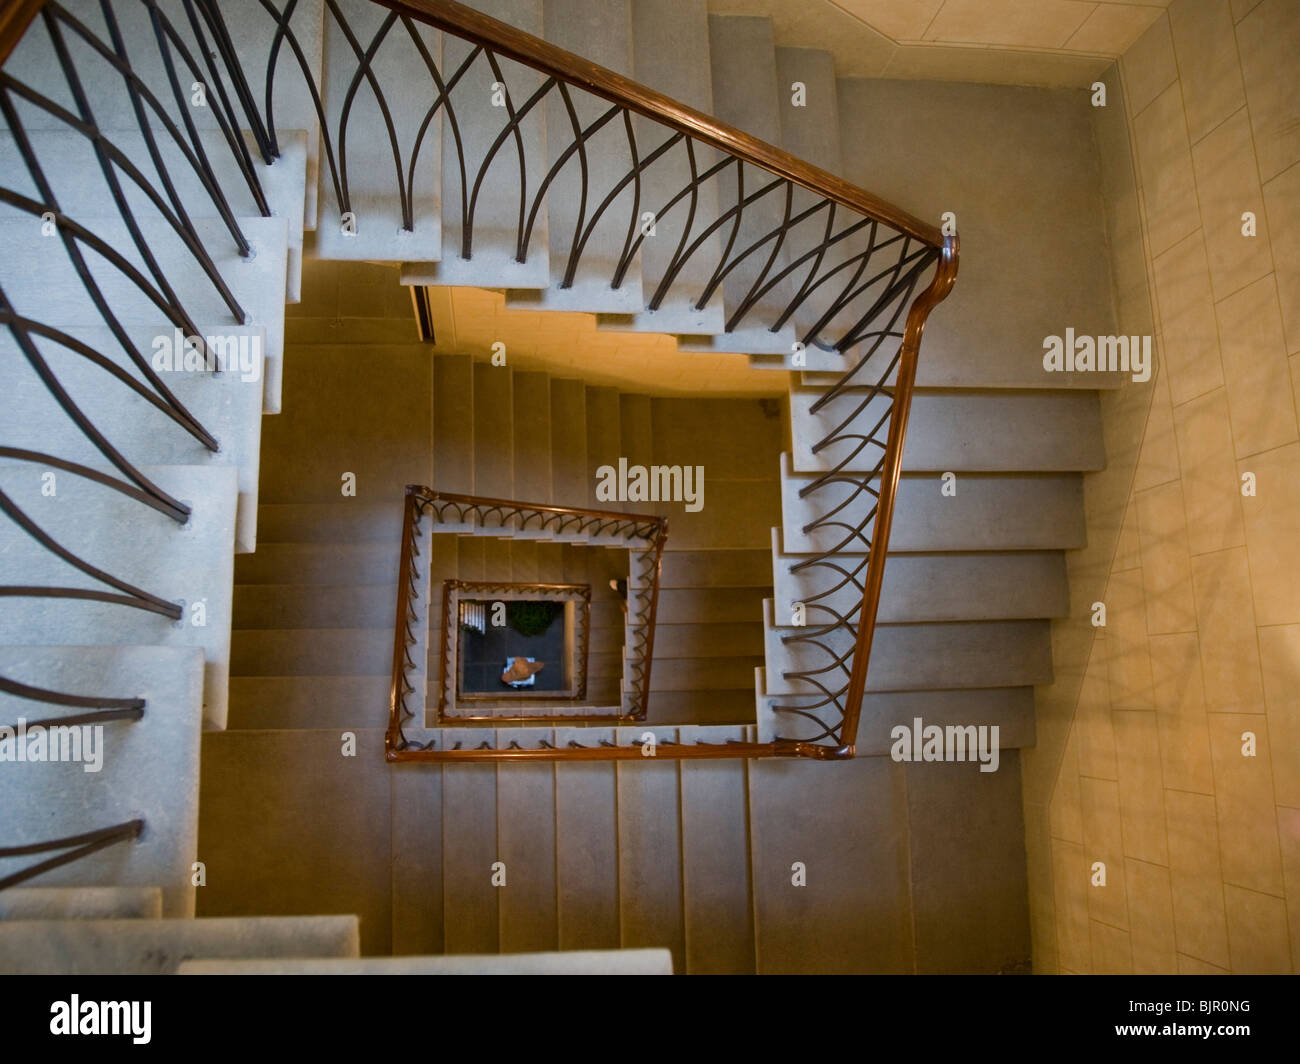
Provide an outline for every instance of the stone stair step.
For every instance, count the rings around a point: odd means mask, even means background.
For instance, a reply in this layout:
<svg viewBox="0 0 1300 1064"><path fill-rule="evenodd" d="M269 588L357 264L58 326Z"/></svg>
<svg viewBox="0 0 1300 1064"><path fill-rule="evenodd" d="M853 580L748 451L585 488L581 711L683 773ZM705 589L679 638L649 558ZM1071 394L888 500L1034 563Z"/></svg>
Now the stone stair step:
<svg viewBox="0 0 1300 1064"><path fill-rule="evenodd" d="M706 588L698 590L675 588L660 588L656 619L658 624L723 623L752 621L761 615L762 588Z"/></svg>
<svg viewBox="0 0 1300 1064"><path fill-rule="evenodd" d="M370 56L369 69L382 91L384 108L368 86L357 92L354 83L358 63L353 41L367 54L389 13L378 5L346 3L347 31L332 17L325 19L323 75L320 84L322 104L330 129L335 132L334 159L341 169L346 161L346 188L352 224L345 227L330 166L318 167L318 202L320 206L315 247L316 255L323 259L436 261L442 254L442 133L444 108L439 108L424 132L416 165L411 166L416 134L421 128L437 88L410 33L416 34L435 65L441 65L443 37L431 28L411 19L408 33L394 27ZM398 194L397 164L389 136L389 121L395 130L401 155L400 168L410 202L413 227L408 229ZM345 142L338 136L344 107L349 108Z"/></svg>
<svg viewBox="0 0 1300 1064"><path fill-rule="evenodd" d="M16 921L0 924L0 973L11 975L151 975L174 974L183 962L193 959L221 960L227 958L279 957L305 959L314 957L355 958L359 956L359 930L356 916L283 916L148 920L49 920Z"/></svg>
<svg viewBox="0 0 1300 1064"><path fill-rule="evenodd" d="M160 887L138 886L105 886L101 887L12 887L0 894L0 921L21 920L58 921L72 919L162 919L162 892Z"/></svg>
<svg viewBox="0 0 1300 1064"><path fill-rule="evenodd" d="M783 141L772 21L760 17L709 15L709 48L713 94L713 112L719 119L780 148ZM708 338L683 337L679 342L680 351L724 350L760 354L788 355L797 336L792 322L773 332L767 323L775 321L788 305L796 290L787 276L755 301L743 319L723 334ZM733 267L721 286L724 310L728 322L741 311L753 288L780 273L788 264L788 250L783 243L769 269L773 243L768 241ZM745 207L730 255L733 262L748 248L780 226L785 208L785 191L779 183L768 194ZM745 166L744 188L748 196L776 180L762 168ZM730 189L734 180L730 172L725 181L730 194L722 199L727 207L735 201Z"/></svg>
<svg viewBox="0 0 1300 1064"><path fill-rule="evenodd" d="M626 457L630 466L640 465L648 467L654 464L654 400L649 395L621 393L619 397L620 456ZM636 513L652 513L661 512L661 505L651 502L639 502L630 501L619 504L620 508Z"/></svg>
<svg viewBox="0 0 1300 1064"><path fill-rule="evenodd" d="M624 456L622 443L620 398L618 390L612 387L587 385L585 392L586 409L587 505L595 509L624 510L624 504L619 501L602 500L597 497L598 471L603 465L617 468L619 459Z"/></svg>
<svg viewBox="0 0 1300 1064"><path fill-rule="evenodd" d="M76 695L145 699L142 718L85 725L80 730L82 761L50 760L7 763L0 775L0 808L40 814L9 816L0 828L0 845L9 846L67 837L143 818L145 831L134 841L117 843L25 882L27 888L132 888L161 890L162 912L169 916L193 916L195 900L191 866L197 855L199 744L202 723L203 662L201 649L145 646L3 646L0 653L4 676L16 682ZM0 693L0 719L6 726L71 716L74 711ZM0 877L27 868L50 855L0 859ZM63 905L86 915L104 911L99 900L81 899ZM59 904L30 911L58 915ZM76 755L75 736L67 733L70 755ZM64 756L63 735L59 735L59 758ZM0 892L0 906L11 895Z"/></svg>
<svg viewBox="0 0 1300 1064"><path fill-rule="evenodd" d="M553 503L551 439L551 378L543 372L515 370L513 374L512 404L514 417L513 430L513 475L519 497L533 502ZM522 544L517 542L513 545L518 549Z"/></svg>
<svg viewBox="0 0 1300 1064"><path fill-rule="evenodd" d="M623 122L617 116L585 141L586 160L573 153L553 182L546 206L550 246L551 285L547 288L506 291L506 306L519 309L635 313L643 308L639 263L634 261L617 289L611 286L624 245L634 196L631 184L611 203L589 237L570 285L563 285L572 246L598 206L633 166ZM631 75L630 4L595 0L547 0L543 5L543 35L547 41L625 76ZM554 166L575 139L571 118L557 92L547 101L548 167ZM582 91L570 94L579 126L589 126L608 110L608 102ZM587 189L584 215L580 217L579 196L560 192L576 189L582 178L581 162L586 167Z"/></svg>
<svg viewBox="0 0 1300 1064"><path fill-rule="evenodd" d="M286 46L280 50L273 99L277 138L283 162L295 151L291 143L298 131L306 131L306 228L315 228L316 202L316 170L320 149L317 116L297 56ZM138 123L120 74L73 35L65 33L99 130L113 135L138 133ZM221 10L237 54L261 56L261 61L244 64L244 72L254 99L261 105L266 97L265 43L275 32L275 22L258 0L226 0ZM154 40L154 33L145 6L123 5L113 7L124 41L140 43L129 49L133 73L171 112L175 106L167 71ZM324 0L306 0L295 5L289 22L308 75L317 86L321 81ZM44 31L27 33L7 65L7 71L20 80L39 86L47 80L42 74L57 66L57 58ZM99 4L93 0L71 0L63 6L108 46L112 44ZM165 15L192 55L201 54L187 20L174 5L161 5ZM214 107L189 108L189 116L204 142L219 132ZM29 129L67 129L55 116L29 108L22 118ZM161 150L172 150L175 143L154 124ZM59 80L60 91L52 96L58 103L71 104L70 95ZM191 69L177 57L176 70L184 85ZM208 152L209 162L218 170L225 161ZM259 154L253 154L254 167L265 170Z"/></svg>
<svg viewBox="0 0 1300 1064"><path fill-rule="evenodd" d="M116 217L118 208L100 166L93 143L78 133L64 127L28 131L28 138L58 201L76 217ZM301 287L308 133L283 127L277 132L281 154L270 167L262 161L251 132L241 132L254 163L254 171L271 215L285 219L287 226L288 267L286 301L294 304L301 298ZM219 130L204 130L198 135L215 180L236 216L258 216L258 205L224 135ZM220 218L214 200L174 140L158 131L155 141L165 172L190 218ZM142 134L135 130L106 131L104 138L136 167L150 190L165 200L169 211L174 210ZM147 192L117 166L113 171L129 208L136 218L162 216ZM35 199L40 197L26 170L19 165L9 179L11 189ZM15 160L20 158L11 133L0 133L0 156Z"/></svg>
<svg viewBox="0 0 1300 1064"><path fill-rule="evenodd" d="M364 628L344 628L242 629L234 631L231 649L231 670L236 676L300 676L375 675L391 669L393 646L393 630L391 622L386 627Z"/></svg>
<svg viewBox="0 0 1300 1064"><path fill-rule="evenodd" d="M400 545L404 500L398 495L375 502L340 497L338 502L262 502L258 514L259 534L262 542L268 544L301 544L338 545L368 543L392 544L394 564L392 572L395 577L397 555Z"/></svg>
<svg viewBox="0 0 1300 1064"><path fill-rule="evenodd" d="M649 702L649 721L666 724L686 721L700 725L719 726L751 723L756 719L752 688L724 689L652 691ZM656 660L652 675L660 666L665 664Z"/></svg>
<svg viewBox="0 0 1300 1064"><path fill-rule="evenodd" d="M572 975L604 976L613 975L673 975L672 958L669 951L656 949L632 950L615 948L607 950L570 950L522 954L518 953L494 955L367 957L350 960L190 960L181 964L177 973L184 975Z"/></svg>
<svg viewBox="0 0 1300 1064"><path fill-rule="evenodd" d="M685 951L681 867L680 788L678 762L645 757L638 760L623 760L616 763L617 789L619 904L621 944L622 948L667 948L673 952L674 970L682 971ZM652 731L658 744L678 739L677 728L645 725L617 728L617 743L624 746Z"/></svg>
<svg viewBox="0 0 1300 1064"><path fill-rule="evenodd" d="M783 145L789 152L837 175L842 167L838 123L838 99L833 57L828 52L801 48L777 48L776 55ZM809 343L796 359L789 350L778 356L751 355L750 364L756 368L793 368L834 371L847 369L846 362L856 356L856 347L845 354ZM797 339L805 341L835 296L833 283L809 294L793 315ZM787 237L788 259L792 262L818 250L825 235L825 214L819 213L812 216ZM842 242L823 249L818 273L823 276L848 261L854 250ZM833 317L820 333L821 344L831 344L855 324L850 311ZM813 195L797 190L793 204L794 212L806 210L817 204ZM791 275L800 284L806 279L815 257ZM802 104L795 104L795 84L803 86Z"/></svg>
<svg viewBox="0 0 1300 1064"><path fill-rule="evenodd" d="M884 758L863 758L828 765L803 759L754 760L748 770L752 879L756 934L756 968L761 974L908 972L912 967L909 888L906 849L906 800L899 766ZM796 861L804 867L806 886L792 886ZM870 815L827 816L826 809L870 811Z"/></svg>
<svg viewBox="0 0 1300 1064"><path fill-rule="evenodd" d="M399 552L388 542L277 542L267 543L264 538L256 553L237 557L234 574L239 585L292 584L336 585L395 584Z"/></svg>
<svg viewBox="0 0 1300 1064"><path fill-rule="evenodd" d="M725 657L663 658L656 654L651 673L651 691L664 693L665 699L673 697L672 693L722 691L748 688L751 681L753 668L763 663L763 657L758 654Z"/></svg>
<svg viewBox="0 0 1300 1064"><path fill-rule="evenodd" d="M749 763L743 760L684 761L680 766L681 810L681 853L686 969L690 974L752 974L754 970L754 924L750 900L749 833L746 777ZM750 728L681 727L678 734L682 743L744 741L749 737Z"/></svg>
<svg viewBox="0 0 1300 1064"><path fill-rule="evenodd" d="M295 5L289 16L288 24L296 40L301 58L289 47L281 47L274 75L272 102L278 145L284 151L284 130L306 130L305 156L306 160L304 218L304 229L314 230L318 228L321 133L308 79L315 86L321 86L324 49L325 0L306 0ZM231 0L223 6L227 25L238 54L263 54L266 37L276 32L274 21L259 0ZM266 101L267 64L259 63L244 71L255 99Z"/></svg>
<svg viewBox="0 0 1300 1064"><path fill-rule="evenodd" d="M238 492L236 550L247 553L255 549L262 408L264 329L241 327L227 332L236 364L227 372L164 372L159 375L181 403L218 442L221 450L211 451L148 401L82 355L44 337L31 337L43 360L77 408L124 458L132 464L233 467L237 473ZM0 419L7 425L6 446L56 455L118 477L124 476L65 412L21 351L10 331L0 336L0 355L12 367L0 405ZM143 384L107 328L72 328L64 330ZM140 352L152 352L152 330L133 329ZM240 349L248 359L249 371L239 369ZM203 336L217 336L215 330L205 330Z"/></svg>
<svg viewBox="0 0 1300 1064"><path fill-rule="evenodd" d="M499 951L506 954L558 950L556 785L554 766L547 763L525 764L502 763L496 766L497 778L496 795L498 848L497 859L506 865L506 886L499 891ZM549 728L506 728L497 730L497 745L508 746L512 740L535 747L540 738L554 743L554 732Z"/></svg>
<svg viewBox="0 0 1300 1064"><path fill-rule="evenodd" d="M136 220L140 232L182 302L191 321L226 331L243 324L264 328L263 411L279 413L283 372L283 344L288 254L286 218L248 217L237 220L254 253L242 258L223 223L214 219L193 219L198 239L244 312L245 320L238 322L196 259L163 218L147 217ZM40 320L42 307L58 307L57 326L67 332L70 326L102 328L105 324L60 240L41 236L41 227L31 217L6 206L0 210L0 239L10 253L0 263L0 283L17 311ZM116 318L125 326L141 326L171 335L159 310L124 272L78 241L90 272ZM151 277L125 225L119 217L75 215L76 221L111 247L144 276Z"/></svg>
<svg viewBox="0 0 1300 1064"><path fill-rule="evenodd" d="M487 362L476 362L474 366L473 411L475 494L491 498L516 499L513 468L514 415L511 372L508 368L495 366Z"/></svg>
<svg viewBox="0 0 1300 1064"><path fill-rule="evenodd" d="M893 551L1037 550L1081 548L1086 541L1083 515L1082 478L1077 474L965 474L957 477L955 496L943 496L941 478L934 475L904 475L900 481L889 547ZM800 500L798 492L817 478L789 472L788 456L783 456L783 543L788 554L810 554L828 551L847 541L875 500L865 491L830 520L850 526L821 527L805 534L803 526L832 511L857 489L845 482L831 482ZM855 536L843 549L863 543ZM861 535L870 536L872 526L868 522Z"/></svg>
<svg viewBox="0 0 1300 1064"><path fill-rule="evenodd" d="M917 392L913 398L903 459L904 471L1009 472L1097 471L1105 466L1098 398L1094 392L1041 390L1030 392ZM865 392L846 392L814 414L810 410L822 393L814 389L792 389L790 399L795 447L791 460L798 472L817 472L835 469L846 456L859 451L843 468L847 471L872 471L879 462L888 431L889 397L876 396L855 416L852 431L865 434L886 418L873 435L879 446L852 439L832 443L814 455L812 447L831 434L865 402Z"/></svg>
<svg viewBox="0 0 1300 1064"><path fill-rule="evenodd" d="M916 718L921 718L926 725L953 726L998 726L998 746L1003 750L1031 747L1035 744L1035 721L1033 687L1019 687L940 691L875 692L864 697L857 742L858 756L888 755L895 742L890 731L900 725L911 727Z"/></svg>
<svg viewBox="0 0 1300 1064"><path fill-rule="evenodd" d="M551 432L550 445L552 496L556 505L583 507L588 496L587 453L588 449L585 386L582 381L562 378L551 378Z"/></svg>
<svg viewBox="0 0 1300 1064"><path fill-rule="evenodd" d="M481 55L464 75L452 95L469 188L462 192L458 146L449 121L442 124L442 250L439 262L404 262L401 275L402 284L461 285L496 288L543 289L550 285L548 218L539 211L525 263L517 261L519 233L520 169L517 152L522 151L528 182L529 207L548 166L545 108L535 107L517 127L519 140L497 154L479 188L473 221L471 258L462 258L462 204L472 192L483 159L508 119L507 109L493 104L492 85L497 79ZM535 36L543 32L541 0L473 0L467 5ZM542 82L542 76L530 68L498 56L502 77L514 109L522 106ZM454 35L443 34L443 71L456 71L474 46ZM422 108L429 106L424 95L416 94Z"/></svg>
<svg viewBox="0 0 1300 1064"><path fill-rule="evenodd" d="M392 585L359 585L321 586L286 584L235 585L233 626L236 630L247 629L366 627L382 627L384 623L392 623L395 616L397 591L395 571Z"/></svg>
<svg viewBox="0 0 1300 1064"><path fill-rule="evenodd" d="M555 764L556 883L559 945L566 950L617 949L620 943L619 892L619 862L616 765L612 762L559 762ZM555 728L555 744L564 750L571 741L590 746L603 741L614 742L613 728Z"/></svg>
<svg viewBox="0 0 1300 1064"><path fill-rule="evenodd" d="M475 372L473 359L466 355L440 355L433 358L433 422L434 482L431 486L437 490L465 494L474 494L474 419L464 416L465 412L474 410L474 394Z"/></svg>
<svg viewBox="0 0 1300 1064"><path fill-rule="evenodd" d="M679 658L696 658L727 657L754 653L760 645L761 621L708 624L658 624L655 640L655 662Z"/></svg>
<svg viewBox="0 0 1300 1064"><path fill-rule="evenodd" d="M902 624L877 624L867 676L867 691L998 687L1017 686L1050 682L1052 675L1050 624L1047 620ZM799 694L814 690L805 682L782 674L818 670L817 679L834 690L848 681L845 669L834 665L835 659L852 651L853 635L842 627L816 636L819 647L807 641L791 643L782 640L800 635L801 630L768 625L766 632L768 693Z"/></svg>
<svg viewBox="0 0 1300 1064"><path fill-rule="evenodd" d="M492 885L493 865L500 859L497 802L497 765L491 764L447 764L442 766L442 841L445 950L449 953L500 953L500 926L499 901L502 890L508 890L510 868L506 867L507 887ZM444 728L440 745L460 741L465 749L473 749L483 742L495 743L493 729L456 728L453 737ZM516 877L528 874L525 869L515 869Z"/></svg>
<svg viewBox="0 0 1300 1064"><path fill-rule="evenodd" d="M371 675L257 676L232 676L230 682L230 712L228 728L244 730L296 730L377 726L387 718L392 670L386 673Z"/></svg>
<svg viewBox="0 0 1300 1064"><path fill-rule="evenodd" d="M919 387L1093 389L1119 387L1128 374L1045 372L1043 339L1072 327L1077 334L1108 335L1116 331L1105 227L1096 211L1095 159L1089 117L1048 92L1029 100L1020 88L989 86L958 92L939 82L841 78L838 89L843 178L937 225L944 211L954 212L963 245L961 280L927 324L916 377ZM1056 233L1027 255L1020 232ZM948 166L957 143L963 144L964 181ZM1050 193L1008 199L1008 189L1051 189ZM1026 144L1055 144L1055 149L1025 151ZM1015 109L1015 123L991 119ZM917 139L917 128L928 128L933 136Z"/></svg>
<svg viewBox="0 0 1300 1064"><path fill-rule="evenodd" d="M228 466L143 466L141 472L173 497L193 507L186 525L94 481L60 472L57 495L44 497L38 466L0 464L0 486L23 512L55 541L91 565L171 603L184 602L182 620L116 603L43 597L40 610L26 611L27 622L7 635L9 641L29 646L138 645L199 648L204 656L204 725L210 728L224 728L229 667L234 535L237 498L236 469ZM107 586L46 550L13 522L0 522L0 584L105 590Z"/></svg>
<svg viewBox="0 0 1300 1064"><path fill-rule="evenodd" d="M736 549L683 551L673 549L673 540L670 529L669 541L662 559L660 587L662 592L671 588L733 587L737 588L770 587L772 580L771 553L756 549Z"/></svg>
<svg viewBox="0 0 1300 1064"><path fill-rule="evenodd" d="M864 695L855 746L857 757L888 756L895 745L892 730L900 724L912 730L916 718L920 717L924 723L942 726L995 725L999 727L998 746L1002 751L1033 746L1036 740L1033 687L1023 687L869 692ZM766 688L766 670L758 669L755 684L758 707L756 735L761 743L802 734L806 719L773 707L800 702L785 695L769 694Z"/></svg>
<svg viewBox="0 0 1300 1064"><path fill-rule="evenodd" d="M877 618L884 622L975 620L1065 616L1068 611L1069 593L1064 556L1061 552L892 553L888 555ZM780 553L779 533L773 533L774 600L784 623L793 623L794 603L804 603L806 623L813 626L833 620L833 612L848 618L860 605L867 557L861 554L836 555L835 563L854 575L854 582L845 582L841 573L815 566L795 571L794 567L808 558Z"/></svg>
<svg viewBox="0 0 1300 1064"><path fill-rule="evenodd" d="M642 0L632 6L633 77L636 81L708 114L713 111L708 14L704 0ZM597 328L625 331L646 331L679 334L708 334L722 330L725 321L720 292L701 309L695 307L718 261L722 245L716 233L687 261L657 310L642 309L633 314L597 315ZM647 304L653 298L681 240L687 212L680 202L667 213L663 209L691 179L685 147L679 143L644 172L642 180L642 208L656 214L654 234L641 241L640 257L643 293ZM694 240L718 217L718 192L711 181L700 189L691 235ZM652 120L634 120L635 135L643 158L669 138L671 132ZM702 171L716 162L716 153L706 149L697 152L697 167Z"/></svg>

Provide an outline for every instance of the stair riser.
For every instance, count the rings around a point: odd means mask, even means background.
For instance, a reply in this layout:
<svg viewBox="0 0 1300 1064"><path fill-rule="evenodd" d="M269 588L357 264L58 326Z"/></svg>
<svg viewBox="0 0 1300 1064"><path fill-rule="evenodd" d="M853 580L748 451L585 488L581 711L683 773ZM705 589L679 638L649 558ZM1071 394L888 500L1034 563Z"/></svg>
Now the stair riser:
<svg viewBox="0 0 1300 1064"><path fill-rule="evenodd" d="M971 394L920 392L913 397L903 458L904 472L1042 472L1098 470L1104 466L1099 408L1095 393L983 393ZM796 448L791 457L795 471L818 472L837 468L856 452L843 468L847 471L872 471L881 458L888 432L890 399L881 396L864 403L865 395L851 394L812 414L809 410L820 394L797 389L790 394ZM878 424L871 444L854 439L828 445L814 455L812 447L835 434L866 432ZM842 430L839 425L852 416L852 428Z"/></svg>

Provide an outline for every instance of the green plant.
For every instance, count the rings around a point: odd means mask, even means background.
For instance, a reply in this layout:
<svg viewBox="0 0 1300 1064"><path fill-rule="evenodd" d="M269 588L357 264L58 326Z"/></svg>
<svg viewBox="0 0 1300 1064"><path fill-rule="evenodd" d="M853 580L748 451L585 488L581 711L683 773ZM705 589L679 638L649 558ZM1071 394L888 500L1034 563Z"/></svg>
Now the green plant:
<svg viewBox="0 0 1300 1064"><path fill-rule="evenodd" d="M546 632L556 617L563 609L563 604L558 602L543 601L517 600L507 603L507 622L512 629L526 637L538 636Z"/></svg>

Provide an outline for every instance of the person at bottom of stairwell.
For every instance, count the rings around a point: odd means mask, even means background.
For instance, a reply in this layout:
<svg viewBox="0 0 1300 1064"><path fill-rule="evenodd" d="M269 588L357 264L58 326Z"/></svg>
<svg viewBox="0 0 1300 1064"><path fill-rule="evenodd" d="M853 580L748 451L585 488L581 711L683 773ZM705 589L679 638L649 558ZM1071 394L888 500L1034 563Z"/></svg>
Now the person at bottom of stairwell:
<svg viewBox="0 0 1300 1064"><path fill-rule="evenodd" d="M532 676L544 668L544 663L536 662L520 656L515 656L509 668L503 671L501 675L501 680L503 684L511 685L529 680Z"/></svg>

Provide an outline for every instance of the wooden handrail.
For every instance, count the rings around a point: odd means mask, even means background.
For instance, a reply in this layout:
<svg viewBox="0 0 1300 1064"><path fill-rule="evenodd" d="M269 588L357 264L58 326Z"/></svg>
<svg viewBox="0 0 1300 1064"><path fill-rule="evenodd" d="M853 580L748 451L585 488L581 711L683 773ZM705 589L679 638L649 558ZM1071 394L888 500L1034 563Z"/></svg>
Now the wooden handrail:
<svg viewBox="0 0 1300 1064"><path fill-rule="evenodd" d="M373 0L375 3L482 46L495 53L573 85L799 185L824 198L886 224L936 249L945 243L941 230L868 192L777 147L606 68L453 0Z"/></svg>
<svg viewBox="0 0 1300 1064"><path fill-rule="evenodd" d="M6 60L22 37L31 21L44 5L44 0L0 0L0 64Z"/></svg>
<svg viewBox="0 0 1300 1064"><path fill-rule="evenodd" d="M871 546L849 684L845 695L841 739L851 750L855 742L880 598L889 537L896 499L909 412L914 389L921 336L930 311L947 296L955 280L958 264L959 240L954 234L945 239L938 267L930 285L911 305L906 322L882 473L878 507L871 536Z"/></svg>
<svg viewBox="0 0 1300 1064"><path fill-rule="evenodd" d="M505 762L523 763L558 761L687 760L748 759L774 757L803 757L818 760L841 760L852 756L852 751L814 743L779 740L770 743L736 742L708 744L658 743L652 756L644 754L639 746L606 746L518 749L468 749L442 750L399 748L387 744L386 759L390 762Z"/></svg>
<svg viewBox="0 0 1300 1064"><path fill-rule="evenodd" d="M427 502L444 502L475 507L487 507L493 509L524 509L558 515L616 520L656 527L656 535L661 537L667 535L667 518L652 514L636 514L623 511L563 506L536 502L441 491L418 485L408 485L406 491L407 497L417 497Z"/></svg>

